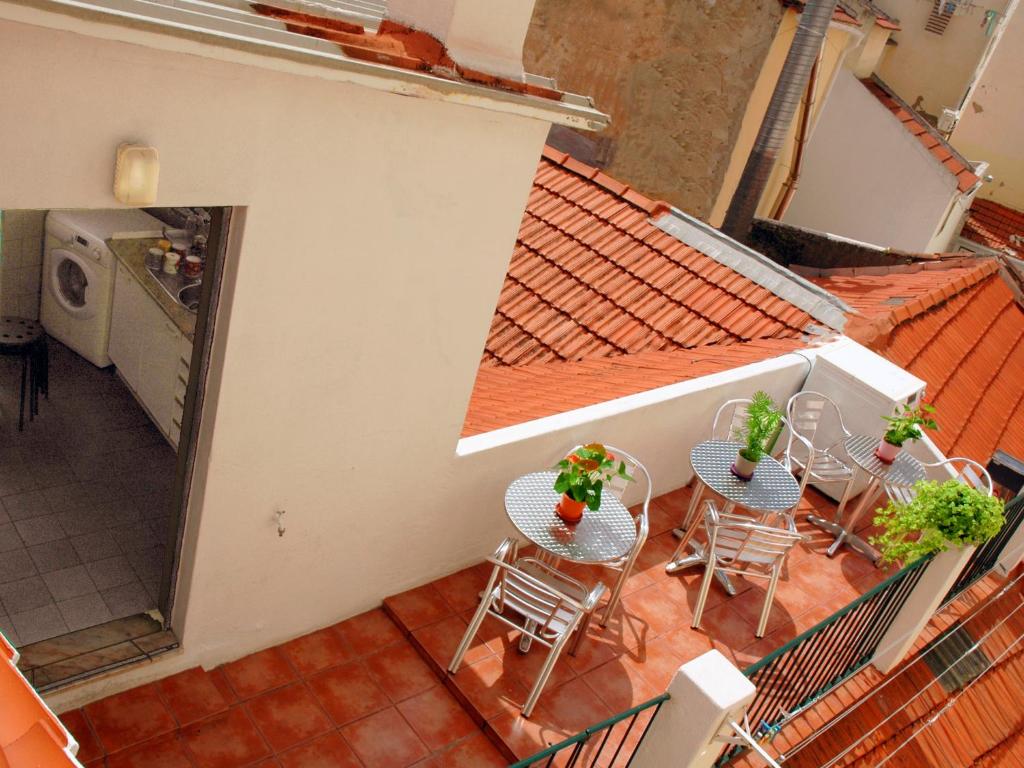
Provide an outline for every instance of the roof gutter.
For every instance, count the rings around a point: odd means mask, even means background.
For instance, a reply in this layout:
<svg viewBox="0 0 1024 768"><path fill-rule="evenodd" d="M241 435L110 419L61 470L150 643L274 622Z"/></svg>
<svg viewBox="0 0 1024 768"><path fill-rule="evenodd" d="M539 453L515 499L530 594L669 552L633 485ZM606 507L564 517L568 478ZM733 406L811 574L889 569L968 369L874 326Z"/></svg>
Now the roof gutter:
<svg viewBox="0 0 1024 768"><path fill-rule="evenodd" d="M820 53L838 0L808 0L800 17L799 24L754 144L723 222L722 230L736 240L745 240L779 153L809 80L812 68Z"/></svg>
<svg viewBox="0 0 1024 768"><path fill-rule="evenodd" d="M588 97L565 93L559 101L514 92L346 56L332 42L288 31L283 23L254 14L245 1L206 2L199 0L12 0L4 0L0 5L20 10L15 15L0 11L0 18L58 28L89 34L80 24L54 24L38 14L59 14L102 23L109 29L124 28L125 34L104 33L99 36L137 44L140 24L154 31L221 47L264 56L271 69L285 68L276 62L289 61L318 66L325 72L334 72L336 78L385 92L462 104L504 113L510 113L585 130L597 131L607 126L611 118L595 108ZM531 82L539 78L526 75Z"/></svg>

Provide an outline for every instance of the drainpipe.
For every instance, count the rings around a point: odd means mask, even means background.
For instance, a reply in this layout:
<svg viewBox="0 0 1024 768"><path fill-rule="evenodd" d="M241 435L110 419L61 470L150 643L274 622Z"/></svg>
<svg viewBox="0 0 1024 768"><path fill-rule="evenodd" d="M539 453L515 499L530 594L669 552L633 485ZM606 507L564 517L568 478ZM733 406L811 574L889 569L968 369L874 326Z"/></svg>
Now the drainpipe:
<svg viewBox="0 0 1024 768"><path fill-rule="evenodd" d="M726 234L740 241L747 239L752 221L779 152L808 82L812 70L821 50L838 0L807 0L795 35L752 149L729 207L722 228Z"/></svg>
<svg viewBox="0 0 1024 768"><path fill-rule="evenodd" d="M778 221L782 220L796 191L801 173L803 152L806 143L810 112L813 105L821 56L820 52L811 69L803 102L795 145L793 161L781 194L771 218Z"/></svg>

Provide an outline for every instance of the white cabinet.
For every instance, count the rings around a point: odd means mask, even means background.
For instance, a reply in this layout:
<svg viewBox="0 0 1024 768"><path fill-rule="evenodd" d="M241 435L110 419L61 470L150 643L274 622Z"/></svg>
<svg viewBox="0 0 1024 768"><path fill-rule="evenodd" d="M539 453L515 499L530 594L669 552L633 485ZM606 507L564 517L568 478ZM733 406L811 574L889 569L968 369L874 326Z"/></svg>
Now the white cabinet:
<svg viewBox="0 0 1024 768"><path fill-rule="evenodd" d="M182 368L181 357L184 347L191 351L191 344L155 301L123 265L118 262L115 286L108 353L121 375L159 428L173 444L177 446L184 400L184 390L179 381ZM188 381L187 358L183 380Z"/></svg>

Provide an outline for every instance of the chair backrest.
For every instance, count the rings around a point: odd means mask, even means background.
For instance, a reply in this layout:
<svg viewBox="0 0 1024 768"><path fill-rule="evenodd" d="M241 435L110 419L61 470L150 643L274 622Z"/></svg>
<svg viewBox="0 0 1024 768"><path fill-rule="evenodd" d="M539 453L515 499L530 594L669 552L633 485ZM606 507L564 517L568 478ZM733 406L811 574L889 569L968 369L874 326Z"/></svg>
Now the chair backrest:
<svg viewBox="0 0 1024 768"><path fill-rule="evenodd" d="M926 464L925 467L935 467L948 471L951 477L965 484L990 496L993 494L993 482L986 468L980 463L966 457L952 457L933 464Z"/></svg>
<svg viewBox="0 0 1024 768"><path fill-rule="evenodd" d="M747 410L752 401L748 398L729 400L722 404L716 413L713 421L710 440L736 440L747 419Z"/></svg>
<svg viewBox="0 0 1024 768"><path fill-rule="evenodd" d="M584 609L581 603L525 571L524 566L537 571L543 571L552 580L567 579L551 566L534 558L516 558L517 546L514 539L506 538L488 560L493 566L492 573L485 590L485 595L494 595L493 611L504 615L507 609L511 609L521 616L535 623L534 627L524 624L523 631L546 642L561 633L574 615L583 613Z"/></svg>
<svg viewBox="0 0 1024 768"><path fill-rule="evenodd" d="M726 566L744 564L754 564L767 568L781 563L789 551L803 537L795 530L795 524L790 516L784 516L788 528L776 528L754 522L747 516L720 513L709 499L705 504L705 520L709 544L716 558L716 564Z"/></svg>
<svg viewBox="0 0 1024 768"><path fill-rule="evenodd" d="M793 395L787 403L786 414L791 434L790 443L792 443L792 433L797 433L811 443L816 450L825 450L850 434L844 423L841 412L837 404L826 395L812 391L802 391Z"/></svg>

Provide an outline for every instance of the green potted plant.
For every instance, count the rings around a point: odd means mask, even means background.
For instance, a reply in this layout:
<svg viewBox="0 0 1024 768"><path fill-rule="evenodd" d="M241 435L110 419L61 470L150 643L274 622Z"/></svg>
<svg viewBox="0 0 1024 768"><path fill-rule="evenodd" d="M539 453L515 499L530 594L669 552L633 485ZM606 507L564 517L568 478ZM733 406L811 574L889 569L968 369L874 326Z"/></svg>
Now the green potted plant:
<svg viewBox="0 0 1024 768"><path fill-rule="evenodd" d="M1004 522L1003 502L953 478L941 483L934 481L919 481L915 486L916 495L907 504L891 501L886 507L878 510L873 522L883 529L881 534L871 538L872 543L879 547L884 563L899 561L907 564L929 554L943 551L950 547L980 545L998 534Z"/></svg>
<svg viewBox="0 0 1024 768"><path fill-rule="evenodd" d="M739 449L736 459L731 467L731 472L737 477L743 480L750 480L753 476L757 464L762 457L771 453L782 429L782 414L768 394L763 391L754 392L747 410L747 419L734 435L742 441L743 447Z"/></svg>
<svg viewBox="0 0 1024 768"><path fill-rule="evenodd" d="M909 440L916 440L922 437L921 427L938 430L938 426L934 418L935 408L928 404L921 404L918 408L903 404L902 411L897 406L893 416L885 416L881 417L889 424L875 452L876 457L885 463L892 463L897 457L904 443Z"/></svg>
<svg viewBox="0 0 1024 768"><path fill-rule="evenodd" d="M592 443L578 448L555 466L559 471L554 483L554 491L563 494L556 508L556 512L562 520L568 523L578 523L582 518L584 506L593 511L600 507L604 483L616 477L629 481L634 479L627 473L625 462L621 461L616 465L615 457L600 443Z"/></svg>

